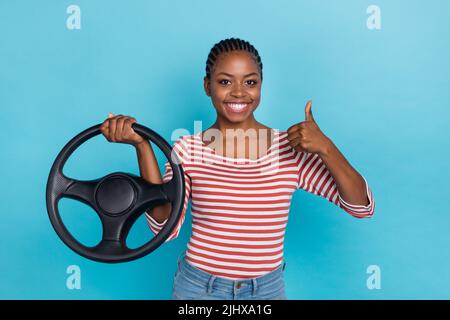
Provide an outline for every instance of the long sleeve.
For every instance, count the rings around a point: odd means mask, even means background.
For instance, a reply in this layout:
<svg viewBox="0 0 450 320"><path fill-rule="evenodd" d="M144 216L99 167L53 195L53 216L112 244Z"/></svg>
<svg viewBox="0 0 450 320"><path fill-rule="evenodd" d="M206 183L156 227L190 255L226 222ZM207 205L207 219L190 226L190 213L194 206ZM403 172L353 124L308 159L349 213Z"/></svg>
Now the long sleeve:
<svg viewBox="0 0 450 320"><path fill-rule="evenodd" d="M173 149L176 153L181 162L182 167L184 172L185 186L185 194L182 212L180 218L171 234L166 240L166 242L176 238L178 235L182 225L185 219L185 216L191 194L191 180L189 176L186 171L186 166L188 162L188 155L180 137L174 144ZM147 213L145 213L150 230L156 235L163 228L167 221L167 219L160 223L159 223L152 217ZM167 160L165 166L165 172L162 178L164 183L165 183L171 180L173 176L173 172L169 162Z"/></svg>
<svg viewBox="0 0 450 320"><path fill-rule="evenodd" d="M297 154L298 182L297 189L302 189L308 192L325 198L356 218L366 218L374 216L375 203L372 192L368 185L367 181L363 176L366 186L366 191L369 202L368 206L350 204L342 199L340 195L334 179L318 154L304 152L300 152Z"/></svg>

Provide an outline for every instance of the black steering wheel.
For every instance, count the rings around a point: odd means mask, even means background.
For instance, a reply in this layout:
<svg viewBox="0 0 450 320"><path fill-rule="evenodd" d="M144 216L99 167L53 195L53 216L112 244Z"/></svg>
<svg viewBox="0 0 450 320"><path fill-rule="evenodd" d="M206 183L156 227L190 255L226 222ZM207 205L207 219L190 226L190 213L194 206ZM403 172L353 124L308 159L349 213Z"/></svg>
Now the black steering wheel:
<svg viewBox="0 0 450 320"><path fill-rule="evenodd" d="M62 171L65 164L70 155L82 144L86 141L101 133L99 124L85 130L70 140L59 153L52 166L47 183L46 192L46 201L49 218L57 234L67 246L80 255L89 259L101 262L113 263L130 261L144 256L156 249L169 237L180 217L182 211L185 192L184 187L184 173L179 159L168 143L159 135L147 127L134 123L131 127L145 139L150 140L161 149L171 165L173 176L171 180L162 184L152 184L138 176L122 172L115 172L98 179L85 181L77 180L65 176ZM99 216L102 224L103 233L101 241L95 247L88 247L82 244L73 237L64 225L58 210L58 200L64 197L74 199L85 203L94 209ZM167 222L157 235L140 247L133 249L127 248L126 239L131 228L138 217L146 210L167 202L171 203L172 209Z"/></svg>

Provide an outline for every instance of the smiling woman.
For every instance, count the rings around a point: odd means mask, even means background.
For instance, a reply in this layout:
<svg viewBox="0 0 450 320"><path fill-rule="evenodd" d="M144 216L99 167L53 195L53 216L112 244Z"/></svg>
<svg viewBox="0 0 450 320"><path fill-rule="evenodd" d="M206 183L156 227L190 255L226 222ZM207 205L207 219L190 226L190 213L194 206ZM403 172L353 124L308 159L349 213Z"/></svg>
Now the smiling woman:
<svg viewBox="0 0 450 320"><path fill-rule="evenodd" d="M313 116L309 100L305 109L305 121L293 125L285 132L267 127L255 119L254 112L261 101L262 64L258 52L246 41L232 38L221 41L214 46L209 54L203 83L206 94L210 96L217 115L215 123L208 129L200 134L183 136L176 141L173 147L180 161L184 172L185 192L182 211L176 226L166 241L176 238L184 221L188 203L192 198L192 234L187 249L179 258L177 271L175 275L172 295L174 299L286 299L284 279L284 239L293 192L301 189L325 198L353 216L358 218L371 217L375 207L372 193L365 179L354 170L327 136L323 134ZM102 126L102 132L109 141L133 144L136 148L141 176L150 183L169 182L173 176L171 165L167 161L165 175L161 177L154 153L148 141L140 139L130 126L137 120L126 116L110 116ZM152 232L157 235L167 223L171 210L170 203L147 209L147 219ZM248 135L241 132L256 132L256 136L248 140L257 141L260 157L253 155L247 143ZM222 142L216 150L205 143L204 137L213 136ZM244 157L236 156L244 145L245 151ZM228 155L223 156L224 149Z"/></svg>
<svg viewBox="0 0 450 320"><path fill-rule="evenodd" d="M260 124L253 115L260 102L262 75L262 62L257 50L246 41L230 38L215 44L208 56L204 81L205 93L210 97L218 117L212 126L200 134L184 136L176 141L173 148L179 157L184 170L186 183L184 207L180 220L168 240L176 238L184 221L189 199L192 199L192 233L187 250L180 255L174 281L172 295L174 299L286 299L284 279L284 238L292 196L295 190L302 189L325 198L353 216L359 218L372 216L374 209L372 193L364 179L332 148L331 141L320 130L312 115L310 101L305 109L306 121L292 126L287 133ZM150 228L156 235L167 222L167 213L155 209L149 211L147 215ZM239 135L243 132L257 132L258 137L249 140L265 141L258 145L261 157L253 157L246 142L247 134ZM166 171L162 179L165 183L172 178L171 166L166 163ZM223 143L206 144L205 137L212 136ZM244 145L245 157L237 157L238 151ZM140 163L145 161L147 152L141 151ZM345 197L351 204L341 198L340 191L345 192ZM239 140L234 144L235 136ZM333 171L328 170L327 163ZM333 174L339 179L335 181Z"/></svg>
<svg viewBox="0 0 450 320"><path fill-rule="evenodd" d="M245 130L251 128L260 128L264 126L257 122L252 114L260 103L262 76L262 62L257 50L252 45L245 41L233 38L226 41L221 41L212 48L207 60L206 69L206 75L204 78L204 88L207 95L211 97L212 102L216 110L218 118L212 128L231 128L235 129L240 128Z"/></svg>
<svg viewBox="0 0 450 320"><path fill-rule="evenodd" d="M275 271L286 258L285 282L288 299L365 299L450 299L450 202L448 198L450 175L450 138L450 59L450 41L445 41L445 30L450 30L450 1L327 1L244 1L240 0L108 1L4 1L0 1L0 65L1 147L0 299L79 299L150 300L171 299L172 285L175 281L175 295L214 298L222 290L214 280L209 294L207 283L200 291L185 268L174 281L178 255L186 253L179 267L189 266L235 283L226 289L226 298L241 299L245 289L251 297L253 280ZM177 221L169 242L143 259L111 266L84 259L63 243L49 221L45 196L47 179L52 163L66 143L80 131L105 121L103 133L87 141L68 159L64 174L86 180L95 180L111 172L132 173L149 183L160 184L174 177L163 151L130 130L140 123L164 137L174 151L182 154L186 195L182 207L185 219ZM91 248L102 241L102 220L89 205L70 198L61 198L57 208L68 232L83 245ZM134 250L170 224L171 204L147 207L131 229L125 245ZM72 265L80 266L80 286L65 283L74 276ZM272 297L282 288L280 280L265 292ZM255 298L266 288L257 283ZM233 135L243 129L243 140Z"/></svg>

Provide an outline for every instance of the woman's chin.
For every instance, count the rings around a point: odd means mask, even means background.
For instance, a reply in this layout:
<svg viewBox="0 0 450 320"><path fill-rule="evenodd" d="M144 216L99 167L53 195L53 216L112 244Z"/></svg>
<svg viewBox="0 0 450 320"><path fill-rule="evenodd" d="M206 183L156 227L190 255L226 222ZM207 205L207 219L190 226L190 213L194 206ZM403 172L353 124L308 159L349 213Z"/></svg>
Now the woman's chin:
<svg viewBox="0 0 450 320"><path fill-rule="evenodd" d="M247 113L237 114L230 114L226 112L225 113L224 115L228 121L232 123L238 123L242 122L247 119L249 115Z"/></svg>

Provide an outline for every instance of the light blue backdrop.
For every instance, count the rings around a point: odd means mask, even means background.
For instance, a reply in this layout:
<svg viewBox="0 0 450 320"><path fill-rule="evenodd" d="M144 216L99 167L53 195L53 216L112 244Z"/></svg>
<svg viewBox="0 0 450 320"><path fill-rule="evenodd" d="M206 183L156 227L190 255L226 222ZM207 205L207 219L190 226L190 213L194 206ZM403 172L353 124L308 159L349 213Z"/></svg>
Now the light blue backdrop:
<svg viewBox="0 0 450 320"><path fill-rule="evenodd" d="M58 152L77 133L104 120L108 112L132 115L141 123L155 130L171 143L173 129L185 128L193 134L195 121L203 121L203 130L215 121L214 109L202 86L206 57L213 44L224 38L239 37L250 41L260 52L264 65L264 79L261 104L256 112L257 119L266 125L283 130L304 119L304 107L307 99L313 99L313 114L323 132L330 137L356 169L367 178L376 199L375 218L362 220L354 218L324 199L302 191L294 193L285 244L287 296L291 299L410 299L450 298L449 136L449 58L450 3L446 1L240 1L14 1L0 0L0 66L1 148L0 299L169 299L178 255L185 249L191 230L189 213L178 238L161 246L157 251L137 261L113 265L94 262L78 256L62 243L50 225L45 206L45 187L50 168ZM77 151L66 166L65 173L78 179L93 179L114 171L139 173L134 149L128 145L111 144L99 135ZM94 213L81 203L65 199L59 207L71 231L87 244L95 244L99 238L100 224ZM81 30L70 30L66 27L67 9L73 3L81 8ZM381 30L370 30L366 25L367 7L373 4L381 8ZM66 284L70 264L81 268L81 290L69 290ZM369 290L367 267L377 264L381 271L381 289ZM132 232L132 243L138 244L152 237L143 218ZM161 167L165 159L158 153Z"/></svg>

